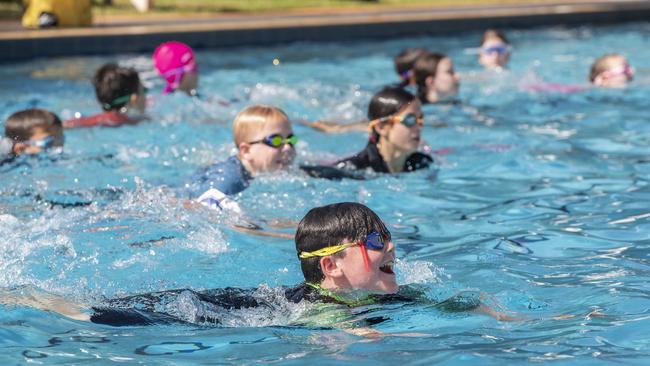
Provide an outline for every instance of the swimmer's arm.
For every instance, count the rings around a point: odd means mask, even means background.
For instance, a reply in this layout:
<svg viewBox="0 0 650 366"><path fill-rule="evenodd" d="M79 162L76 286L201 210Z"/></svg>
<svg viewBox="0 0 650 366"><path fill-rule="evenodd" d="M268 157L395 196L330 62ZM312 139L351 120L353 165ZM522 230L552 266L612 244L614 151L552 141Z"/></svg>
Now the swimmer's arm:
<svg viewBox="0 0 650 366"><path fill-rule="evenodd" d="M65 120L62 124L64 128L76 128L93 127L98 125L96 122L89 118L77 118L75 119Z"/></svg>
<svg viewBox="0 0 650 366"><path fill-rule="evenodd" d="M298 224L298 222L293 220L287 219L273 219L267 223L268 228L269 227L282 229L285 228L297 228Z"/></svg>
<svg viewBox="0 0 650 366"><path fill-rule="evenodd" d="M481 314L487 315L492 317L499 321L503 321L512 322L522 321L526 320L524 317L516 315L510 315L504 312L499 311L492 308L485 304L481 303L477 308L472 311Z"/></svg>
<svg viewBox="0 0 650 366"><path fill-rule="evenodd" d="M67 300L62 297L29 287L24 287L11 291L4 291L0 292L0 301L3 305L22 306L26 306L36 308L45 311L54 312L75 320L86 321L90 321L90 316L88 312L88 307Z"/></svg>
<svg viewBox="0 0 650 366"><path fill-rule="evenodd" d="M356 122L348 124L342 124L337 122L327 121L317 121L311 122L303 120L299 120L298 123L316 130L321 132L330 133L340 133L353 131L362 132L368 132L368 122L364 121L360 122Z"/></svg>
<svg viewBox="0 0 650 366"><path fill-rule="evenodd" d="M295 234L291 233L277 232L271 231L267 231L262 228L258 226L254 227L247 227L235 225L230 226L235 230L244 233L257 236L271 237L287 239L294 239Z"/></svg>
<svg viewBox="0 0 650 366"><path fill-rule="evenodd" d="M472 291L464 291L446 300L433 305L436 308L450 312L472 312L490 316L500 321L521 321L526 320L526 318L505 308L496 301L493 297L483 293L479 293Z"/></svg>

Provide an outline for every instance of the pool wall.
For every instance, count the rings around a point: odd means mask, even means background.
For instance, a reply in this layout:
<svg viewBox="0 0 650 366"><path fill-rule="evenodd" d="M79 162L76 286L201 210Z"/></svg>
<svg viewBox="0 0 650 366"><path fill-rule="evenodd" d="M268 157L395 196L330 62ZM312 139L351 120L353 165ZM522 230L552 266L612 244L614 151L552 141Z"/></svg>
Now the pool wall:
<svg viewBox="0 0 650 366"><path fill-rule="evenodd" d="M599 24L650 20L650 1L601 1L597 2L576 2L445 8L408 8L320 13L216 16L173 18L153 20L139 19L139 23L99 22L91 28L44 30L31 31L17 30L0 32L0 53L2 62L13 62L37 58L79 55L105 55L133 52L151 52L152 45L173 39L185 42L198 49L240 46L263 45L301 41L339 41L435 34L480 30L491 27L506 28L528 28L537 26Z"/></svg>

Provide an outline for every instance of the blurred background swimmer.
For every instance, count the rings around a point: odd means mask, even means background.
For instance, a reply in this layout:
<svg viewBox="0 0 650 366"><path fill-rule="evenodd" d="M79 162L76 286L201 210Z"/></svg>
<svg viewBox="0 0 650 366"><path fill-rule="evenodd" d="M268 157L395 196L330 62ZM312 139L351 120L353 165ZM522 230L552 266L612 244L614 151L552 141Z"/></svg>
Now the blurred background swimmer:
<svg viewBox="0 0 650 366"><path fill-rule="evenodd" d="M440 53L428 53L419 57L415 62L413 69L413 73L417 88L417 96L422 104L447 102L455 99L458 93L460 85L460 76L455 72L452 60L444 54Z"/></svg>
<svg viewBox="0 0 650 366"><path fill-rule="evenodd" d="M34 155L48 150L55 149L61 150L64 143L64 139L62 123L58 116L46 110L33 108L17 112L11 115L5 122L5 131L4 150L11 146L10 150L4 158L5 159L23 154ZM0 161L4 157L0 155Z"/></svg>
<svg viewBox="0 0 650 366"><path fill-rule="evenodd" d="M510 58L512 48L506 36L502 32L492 29L490 29L485 31L482 38L478 62L487 69L498 70L505 69Z"/></svg>
<svg viewBox="0 0 650 366"><path fill-rule="evenodd" d="M401 81L400 85L405 87L407 86L411 86L415 87L416 85L415 79L413 73L413 67L418 58L426 54L428 52L423 48L408 48L399 53L394 59L394 63L396 71Z"/></svg>
<svg viewBox="0 0 650 366"><path fill-rule="evenodd" d="M521 88L527 91L542 92L550 92L571 93L583 91L594 87L599 88L625 88L633 80L635 73L634 69L623 55L614 53L601 56L595 60L590 69L588 76L589 84L579 84L575 85L558 83L554 83L535 81L526 81L522 83Z"/></svg>
<svg viewBox="0 0 650 366"><path fill-rule="evenodd" d="M620 54L614 53L610 53L602 56L595 60L591 67L589 75L589 80L591 84L597 87L610 88L622 88L632 81L635 71L630 65L627 59Z"/></svg>
<svg viewBox="0 0 650 366"><path fill-rule="evenodd" d="M195 55L191 47L181 42L173 41L160 44L155 50L153 54L153 58L154 66L161 77L165 80L166 84L163 90L164 94L172 93L177 90L184 92L192 96L196 96L198 92L198 84L199 80L198 71L198 66L195 59Z"/></svg>
<svg viewBox="0 0 650 366"><path fill-rule="evenodd" d="M114 63L108 63L99 68L93 78L92 82L96 92L96 96L104 112L90 116L63 121L63 127L68 128L92 127L97 126L115 127L127 124L133 124L145 120L146 98L147 90L141 82L137 71L131 68L120 66Z"/></svg>

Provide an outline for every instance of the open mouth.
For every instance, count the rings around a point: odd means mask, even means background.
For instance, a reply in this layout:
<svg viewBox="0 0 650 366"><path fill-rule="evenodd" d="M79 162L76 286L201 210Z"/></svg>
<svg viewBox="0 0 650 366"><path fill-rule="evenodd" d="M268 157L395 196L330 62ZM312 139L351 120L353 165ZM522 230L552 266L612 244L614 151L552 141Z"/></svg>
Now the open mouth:
<svg viewBox="0 0 650 366"><path fill-rule="evenodd" d="M394 262L395 261L391 261L384 264L379 268L382 272L393 275L395 274L393 270Z"/></svg>

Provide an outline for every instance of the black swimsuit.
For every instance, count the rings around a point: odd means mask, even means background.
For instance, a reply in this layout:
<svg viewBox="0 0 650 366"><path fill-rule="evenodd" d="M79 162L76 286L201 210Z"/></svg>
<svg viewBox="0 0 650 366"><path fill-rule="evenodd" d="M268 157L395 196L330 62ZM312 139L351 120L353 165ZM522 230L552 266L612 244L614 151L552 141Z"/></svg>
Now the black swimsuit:
<svg viewBox="0 0 650 366"><path fill-rule="evenodd" d="M368 143L365 149L353 156L342 160L336 163L335 166L340 169L356 169L360 170L370 168L375 172L382 173L390 173L387 165L383 158L380 154L376 145L372 143ZM416 152L410 155L409 155L404 164L403 171L408 172L428 168L433 162L433 158L425 153Z"/></svg>
<svg viewBox="0 0 650 366"><path fill-rule="evenodd" d="M274 309L277 305L271 297L263 297L256 293L257 289L228 288L197 291L186 289L169 290L144 294L109 300L101 306L92 307L91 322L113 326L137 326L161 324L202 324L217 326L222 324L219 316L233 310L259 308ZM333 295L314 286L303 283L293 287L287 287L283 289L284 300L294 303L299 303L303 301L340 304L352 308L360 305L344 301L341 297ZM363 304L406 304L419 303L432 304L419 289L408 286L402 286L397 294L371 295L363 300ZM437 304L444 311L466 311L476 308L480 303L477 296L469 296L461 294ZM193 304L193 311L182 312L178 305L187 302Z"/></svg>

